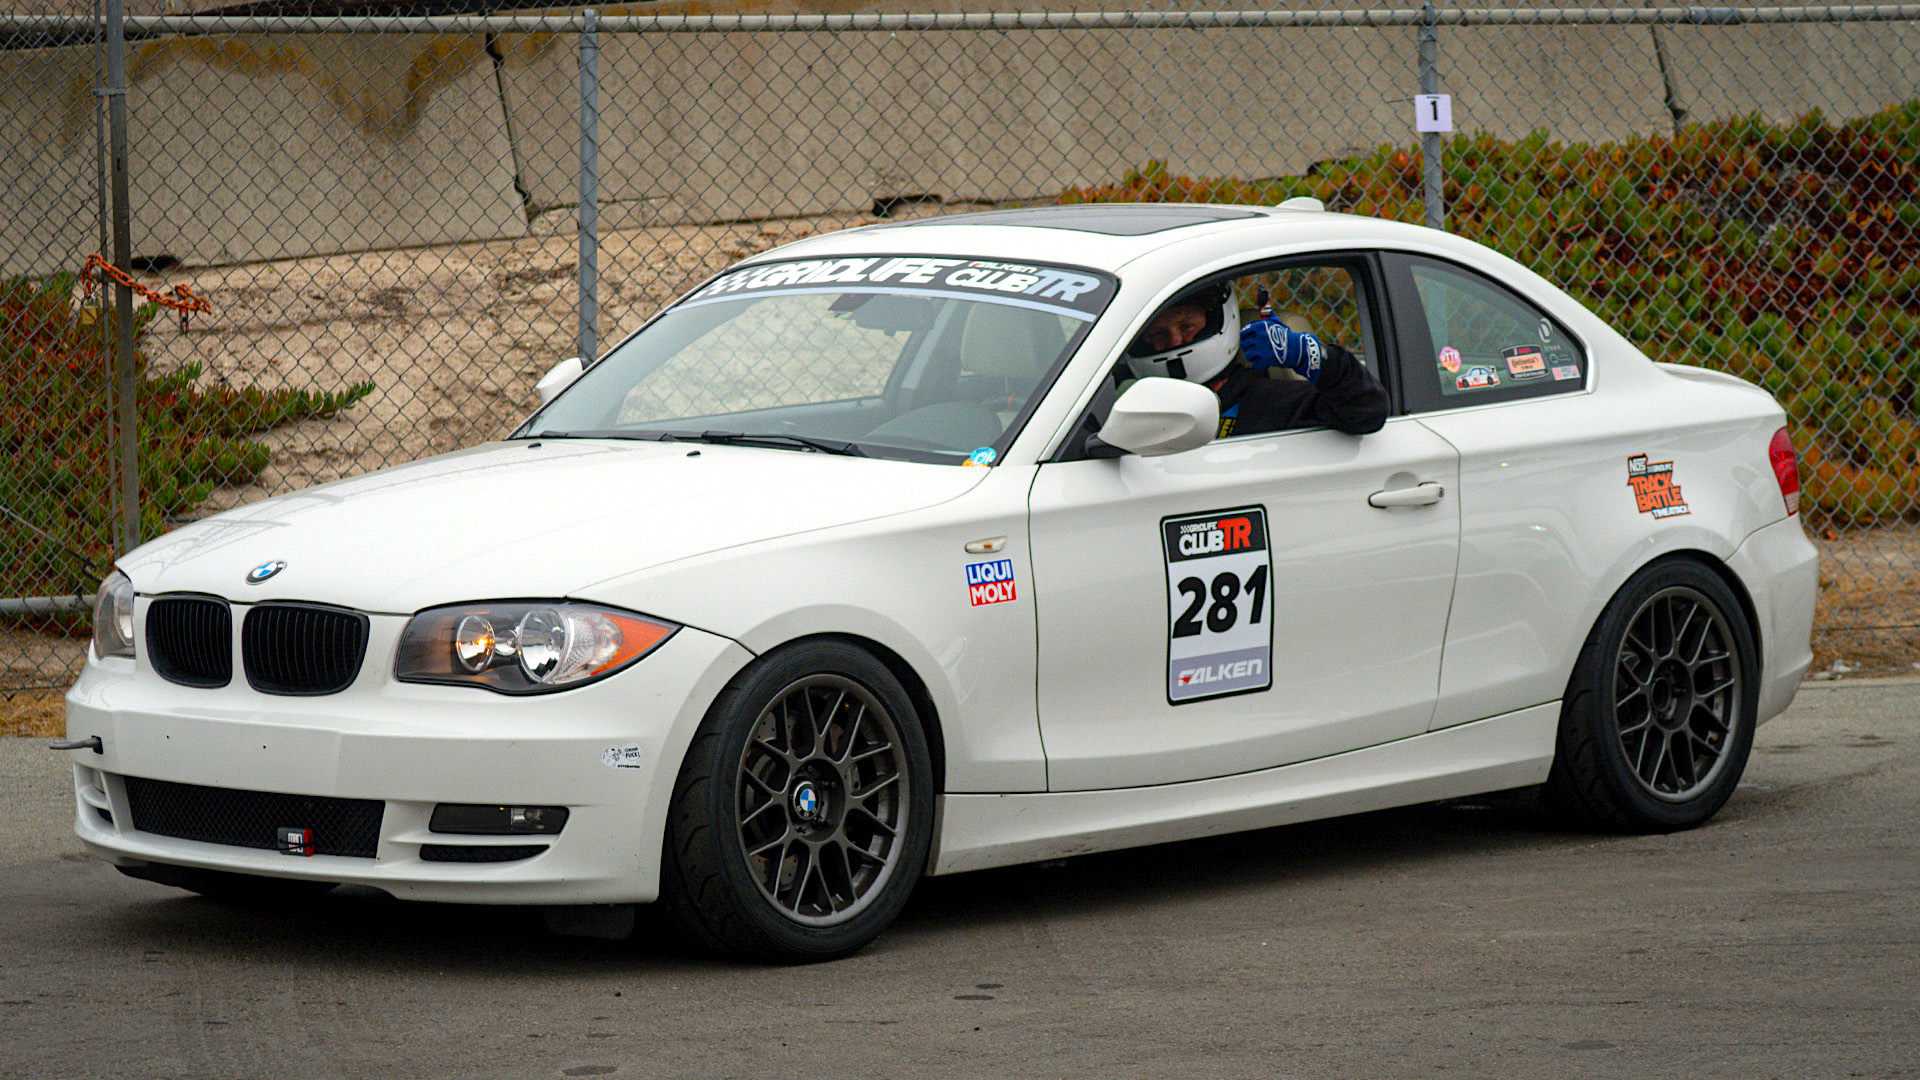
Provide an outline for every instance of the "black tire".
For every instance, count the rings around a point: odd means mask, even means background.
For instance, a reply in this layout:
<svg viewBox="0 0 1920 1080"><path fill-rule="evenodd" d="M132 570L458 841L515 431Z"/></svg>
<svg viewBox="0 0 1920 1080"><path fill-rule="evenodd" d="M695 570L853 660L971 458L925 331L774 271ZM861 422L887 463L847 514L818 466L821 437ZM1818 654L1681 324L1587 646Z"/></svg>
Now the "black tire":
<svg viewBox="0 0 1920 1080"><path fill-rule="evenodd" d="M934 803L931 761L919 715L896 677L872 655L848 642L824 639L795 643L770 653L747 668L719 695L692 740L678 775L667 825L661 875L662 899L680 924L705 946L731 955L780 962L813 962L845 956L866 945L897 917L925 868L931 841Z"/></svg>
<svg viewBox="0 0 1920 1080"><path fill-rule="evenodd" d="M337 887L332 882L279 878L159 864L115 867L128 876L184 889L216 901L247 906L266 906L302 903L316 898Z"/></svg>
<svg viewBox="0 0 1920 1080"><path fill-rule="evenodd" d="M1668 832L1695 827L1707 821L1732 795L1748 758L1756 725L1759 665L1753 633L1739 599L1716 573L1696 560L1679 556L1648 565L1627 581L1606 607L1580 652L1564 700L1555 759L1542 793L1547 808L1572 824L1616 832Z"/></svg>

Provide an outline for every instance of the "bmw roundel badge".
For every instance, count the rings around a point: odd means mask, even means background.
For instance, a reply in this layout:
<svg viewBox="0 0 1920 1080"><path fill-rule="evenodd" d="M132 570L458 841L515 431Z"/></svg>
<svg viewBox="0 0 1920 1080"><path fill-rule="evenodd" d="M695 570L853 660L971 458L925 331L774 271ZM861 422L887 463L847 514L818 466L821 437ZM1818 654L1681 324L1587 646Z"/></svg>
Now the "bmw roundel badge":
<svg viewBox="0 0 1920 1080"><path fill-rule="evenodd" d="M245 580L248 584L255 585L262 583L273 577L286 567L287 563L283 560L274 560L257 566L247 573Z"/></svg>

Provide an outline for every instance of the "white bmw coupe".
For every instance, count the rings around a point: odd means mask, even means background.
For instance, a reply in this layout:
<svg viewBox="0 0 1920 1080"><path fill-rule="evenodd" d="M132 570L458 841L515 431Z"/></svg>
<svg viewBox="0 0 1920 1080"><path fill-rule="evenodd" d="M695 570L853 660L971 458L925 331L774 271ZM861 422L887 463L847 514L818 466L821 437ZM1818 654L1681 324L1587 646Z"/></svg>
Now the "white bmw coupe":
<svg viewBox="0 0 1920 1080"><path fill-rule="evenodd" d="M424 900L547 906L556 929L617 935L640 902L662 901L698 940L735 954L782 960L830 959L863 946L899 914L918 878L1538 784L1548 806L1590 827L1660 832L1705 822L1734 792L1758 724L1785 710L1808 663L1817 556L1797 517L1797 464L1781 410L1764 391L1721 373L1654 363L1564 292L1507 258L1438 231L1298 207L1090 206L1001 211L852 229L769 251L707 281L593 363L565 362L541 381L542 409L505 440L252 504L179 529L128 554L100 588L91 658L66 701L79 839L127 874L209 893L288 894L350 882ZM1219 402L1205 384L1139 374L1127 355L1158 312L1198 287L1348 351L1386 387L1391 416L1364 436L1317 428L1220 435Z"/></svg>

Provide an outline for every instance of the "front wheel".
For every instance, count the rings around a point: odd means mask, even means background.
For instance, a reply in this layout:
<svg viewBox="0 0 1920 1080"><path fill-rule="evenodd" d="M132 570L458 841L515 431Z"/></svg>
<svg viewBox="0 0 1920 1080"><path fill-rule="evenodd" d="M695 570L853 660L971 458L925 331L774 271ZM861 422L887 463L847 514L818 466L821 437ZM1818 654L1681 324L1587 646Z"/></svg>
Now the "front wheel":
<svg viewBox="0 0 1920 1080"><path fill-rule="evenodd" d="M932 832L933 782L928 745L913 703L891 672L869 653L845 642L825 640L798 643L769 654L740 674L716 700L693 739L676 783L663 856L662 896L681 924L706 945L731 954L785 962L826 960L852 953L873 939L898 915L926 864Z"/></svg>
<svg viewBox="0 0 1920 1080"><path fill-rule="evenodd" d="M1695 827L1710 818L1730 797L1747 762L1757 721L1758 652L1742 606L1722 578L1692 559L1673 559L1649 565L1631 577L1607 606L1583 647L1566 693L1556 755L1543 795L1549 807L1577 824L1620 831L1663 832Z"/></svg>

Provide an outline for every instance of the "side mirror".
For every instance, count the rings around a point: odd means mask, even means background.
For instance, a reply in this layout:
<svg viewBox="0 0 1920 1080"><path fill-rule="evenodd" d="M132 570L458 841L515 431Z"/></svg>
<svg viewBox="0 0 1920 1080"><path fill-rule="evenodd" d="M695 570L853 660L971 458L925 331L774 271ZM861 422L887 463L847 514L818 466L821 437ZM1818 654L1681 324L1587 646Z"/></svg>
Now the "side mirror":
<svg viewBox="0 0 1920 1080"><path fill-rule="evenodd" d="M572 357L558 363L536 382L535 387L542 406L549 402L583 373L584 366L580 357Z"/></svg>
<svg viewBox="0 0 1920 1080"><path fill-rule="evenodd" d="M1152 377L1140 379L1121 393L1096 437L1102 442L1142 456L1164 455L1202 447L1214 439L1219 423L1219 402L1213 392L1198 384L1173 378Z"/></svg>

